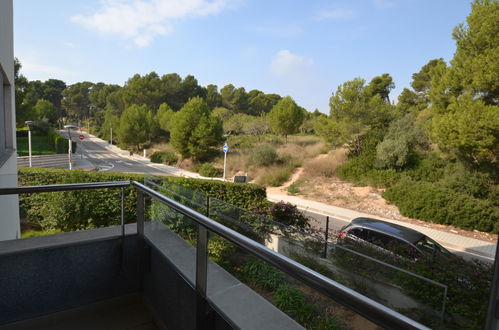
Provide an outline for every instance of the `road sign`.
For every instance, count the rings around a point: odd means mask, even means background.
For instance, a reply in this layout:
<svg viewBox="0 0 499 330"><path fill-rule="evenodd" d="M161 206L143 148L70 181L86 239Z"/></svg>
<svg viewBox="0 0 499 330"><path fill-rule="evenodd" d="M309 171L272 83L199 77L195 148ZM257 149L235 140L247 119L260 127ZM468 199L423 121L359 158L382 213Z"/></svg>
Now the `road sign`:
<svg viewBox="0 0 499 330"><path fill-rule="evenodd" d="M82 140L80 141L84 140L84 135L80 134L79 136L79 140Z"/></svg>
<svg viewBox="0 0 499 330"><path fill-rule="evenodd" d="M223 147L223 152L226 153L228 152L229 148L227 144L226 143Z"/></svg>

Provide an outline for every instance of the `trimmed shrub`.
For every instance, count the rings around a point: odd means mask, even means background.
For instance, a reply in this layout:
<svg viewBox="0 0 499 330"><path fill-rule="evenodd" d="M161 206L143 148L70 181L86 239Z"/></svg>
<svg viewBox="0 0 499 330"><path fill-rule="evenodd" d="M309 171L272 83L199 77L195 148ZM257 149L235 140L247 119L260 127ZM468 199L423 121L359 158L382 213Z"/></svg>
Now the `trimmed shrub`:
<svg viewBox="0 0 499 330"><path fill-rule="evenodd" d="M161 163L169 165L176 164L178 160L178 158L174 152L168 151L155 151L151 156L150 158L151 162L157 163Z"/></svg>
<svg viewBox="0 0 499 330"><path fill-rule="evenodd" d="M164 179L201 192L241 208L249 210L268 207L269 203L266 199L266 191L264 187L252 184L226 182L215 180L207 180L186 178L174 177L166 177Z"/></svg>
<svg viewBox="0 0 499 330"><path fill-rule="evenodd" d="M25 216L29 222L39 223L44 230L58 229L68 231L120 224L121 194L119 189L90 189L88 190L30 194L20 194L20 201L21 215ZM19 186L58 184L90 182L119 181L143 181L143 175L121 173L72 171L68 170L32 168L18 168L18 176ZM136 197L135 188L129 187L125 189L125 223L135 222L136 218L135 209Z"/></svg>
<svg viewBox="0 0 499 330"><path fill-rule="evenodd" d="M213 164L209 163L205 163L201 165L199 169L199 173L201 176L208 177L218 177L222 175L223 171L219 169L214 167Z"/></svg>
<svg viewBox="0 0 499 330"><path fill-rule="evenodd" d="M253 165L260 166L267 166L271 165L275 163L280 159L275 149L271 146L267 144L262 144L253 149L250 160Z"/></svg>
<svg viewBox="0 0 499 330"><path fill-rule="evenodd" d="M289 203L280 202L275 204L274 204L270 210L272 218L276 221L284 224L290 226L292 226L301 230L305 230L310 227L308 221L309 219L305 216L304 216L300 210L298 210L297 206Z"/></svg>
<svg viewBox="0 0 499 330"><path fill-rule="evenodd" d="M470 230L474 229L487 232L499 233L499 209L492 202L475 198L466 194L460 193L441 185L427 182L418 182L410 180L403 180L396 185L388 189L383 193L383 197L392 203L398 206L401 213L406 216L428 221L448 225L452 225L461 228Z"/></svg>
<svg viewBox="0 0 499 330"><path fill-rule="evenodd" d="M29 222L40 223L46 229L58 228L64 230L72 230L113 225L119 224L120 216L120 189L95 189L89 190L50 193L20 194L20 206L22 215L28 218ZM263 187L251 184L244 184L187 178L165 177L165 179L209 195L234 205L248 210L268 208L270 203L266 199L266 192ZM143 181L143 174L116 173L110 172L87 172L76 170L71 171L56 169L26 168L19 167L18 172L19 186L43 185L69 183L116 181ZM128 187L125 194L125 223L135 222L136 218L135 208L136 200L135 188Z"/></svg>

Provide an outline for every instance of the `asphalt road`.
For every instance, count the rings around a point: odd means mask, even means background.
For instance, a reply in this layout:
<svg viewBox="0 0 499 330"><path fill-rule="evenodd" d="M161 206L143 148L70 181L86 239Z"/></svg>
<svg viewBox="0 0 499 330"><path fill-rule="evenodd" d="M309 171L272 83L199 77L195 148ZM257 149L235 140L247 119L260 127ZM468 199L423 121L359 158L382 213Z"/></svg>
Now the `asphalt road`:
<svg viewBox="0 0 499 330"><path fill-rule="evenodd" d="M124 172L131 173L140 173L153 175L180 176L180 171L174 168L162 169L164 168L156 168L154 164L147 164L113 152L90 140L87 134L83 133L86 138L82 141L78 140L79 133L73 132L71 134L71 139L78 143L77 149L78 153L74 157L82 157L88 161L100 171ZM68 136L67 132L59 132L66 138Z"/></svg>

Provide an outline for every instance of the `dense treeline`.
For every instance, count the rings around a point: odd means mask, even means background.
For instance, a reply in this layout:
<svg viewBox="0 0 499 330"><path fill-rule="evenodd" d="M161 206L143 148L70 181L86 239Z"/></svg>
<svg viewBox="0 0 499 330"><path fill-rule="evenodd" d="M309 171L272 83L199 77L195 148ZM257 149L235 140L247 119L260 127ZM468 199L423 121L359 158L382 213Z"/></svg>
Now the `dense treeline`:
<svg viewBox="0 0 499 330"><path fill-rule="evenodd" d="M211 147L220 145L223 133L260 135L274 131L286 136L297 132L305 119L313 119L318 115L308 114L304 108L300 107L289 97L284 98L276 94L267 94L258 90L246 91L244 87L237 88L230 83L219 90L216 85L200 86L194 76L190 75L182 78L176 73L166 74L160 77L154 72L142 76L137 74L130 78L123 86L100 83L80 82L67 86L63 81L52 79L45 81L29 81L20 74L21 63L15 59L17 112L17 125L23 127L25 120L35 120L39 126L61 124L67 122L86 124L97 129L99 135L106 139L111 139L111 128L114 132L113 140L126 147L138 149L151 141L170 140L176 151L184 157L192 157L198 159L209 156ZM267 117L275 107L277 115ZM314 129L310 123L304 129L309 131Z"/></svg>

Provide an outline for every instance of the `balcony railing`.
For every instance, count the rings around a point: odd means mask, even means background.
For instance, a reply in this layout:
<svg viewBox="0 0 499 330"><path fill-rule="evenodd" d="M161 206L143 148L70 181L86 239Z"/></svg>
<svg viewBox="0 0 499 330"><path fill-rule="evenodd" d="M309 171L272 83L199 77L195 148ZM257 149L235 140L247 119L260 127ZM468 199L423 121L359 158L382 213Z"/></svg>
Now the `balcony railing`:
<svg viewBox="0 0 499 330"><path fill-rule="evenodd" d="M213 233L229 241L248 253L268 263L304 284L317 290L342 305L363 316L379 326L388 329L425 329L426 327L419 323L320 274L291 259L279 254L235 231L230 229L200 213L185 206L138 182L121 181L123 182L109 182L68 184L6 188L0 189L0 195L20 194L106 188L118 188L122 189L121 198L121 234L125 236L124 209L124 188L131 186L136 189L137 197L136 205L137 219L137 234L145 240L145 198L148 197L160 202L194 221L198 226L197 237L195 289L197 294L196 323L199 329L205 324L206 310L207 306L208 250L209 233Z"/></svg>

